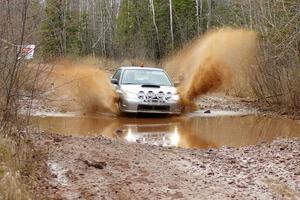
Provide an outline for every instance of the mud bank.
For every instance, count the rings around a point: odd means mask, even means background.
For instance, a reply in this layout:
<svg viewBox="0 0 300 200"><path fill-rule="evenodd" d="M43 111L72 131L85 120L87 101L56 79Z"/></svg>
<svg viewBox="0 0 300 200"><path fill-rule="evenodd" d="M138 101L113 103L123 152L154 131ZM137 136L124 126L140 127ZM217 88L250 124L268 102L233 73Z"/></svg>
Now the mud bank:
<svg viewBox="0 0 300 200"><path fill-rule="evenodd" d="M277 139L271 144L262 144L240 148L226 148L201 150L197 149L186 149L171 147L163 147L118 141L113 141L102 136L92 137L77 137L43 134L33 134L33 139L37 148L41 148L47 151L47 166L50 170L50 174L41 181L40 191L47 195L51 199L257 199L296 199L300 197L300 166L300 139Z"/></svg>

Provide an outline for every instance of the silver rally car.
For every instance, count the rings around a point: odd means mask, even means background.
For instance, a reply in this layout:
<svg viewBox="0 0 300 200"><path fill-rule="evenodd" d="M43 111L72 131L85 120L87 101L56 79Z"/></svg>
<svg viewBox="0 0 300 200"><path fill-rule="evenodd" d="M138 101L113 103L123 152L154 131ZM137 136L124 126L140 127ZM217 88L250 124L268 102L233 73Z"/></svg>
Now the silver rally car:
<svg viewBox="0 0 300 200"><path fill-rule="evenodd" d="M120 67L113 76L110 82L115 85L117 92L120 96L119 107L120 111L124 113L151 113L174 114L181 114L181 109L179 95L177 94L177 90L170 78L164 70L158 68L146 67Z"/></svg>

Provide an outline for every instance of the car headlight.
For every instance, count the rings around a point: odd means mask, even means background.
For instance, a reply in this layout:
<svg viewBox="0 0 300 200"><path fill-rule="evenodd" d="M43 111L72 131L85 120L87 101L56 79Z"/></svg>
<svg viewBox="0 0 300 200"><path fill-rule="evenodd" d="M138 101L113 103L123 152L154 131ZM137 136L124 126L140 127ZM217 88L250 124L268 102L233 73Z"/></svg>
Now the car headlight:
<svg viewBox="0 0 300 200"><path fill-rule="evenodd" d="M123 90L121 94L126 98L132 99L136 98L136 94L130 91Z"/></svg>
<svg viewBox="0 0 300 200"><path fill-rule="evenodd" d="M157 98L162 100L163 99L165 95L164 92L161 91L157 93Z"/></svg>
<svg viewBox="0 0 300 200"><path fill-rule="evenodd" d="M151 99L155 98L155 93L153 91L149 91L147 94L147 96L150 100Z"/></svg>
<svg viewBox="0 0 300 200"><path fill-rule="evenodd" d="M145 98L145 93L142 91L140 91L137 96L138 96L139 99L144 100Z"/></svg>
<svg viewBox="0 0 300 200"><path fill-rule="evenodd" d="M168 100L172 98L172 93L170 92L168 92L165 97L166 100Z"/></svg>

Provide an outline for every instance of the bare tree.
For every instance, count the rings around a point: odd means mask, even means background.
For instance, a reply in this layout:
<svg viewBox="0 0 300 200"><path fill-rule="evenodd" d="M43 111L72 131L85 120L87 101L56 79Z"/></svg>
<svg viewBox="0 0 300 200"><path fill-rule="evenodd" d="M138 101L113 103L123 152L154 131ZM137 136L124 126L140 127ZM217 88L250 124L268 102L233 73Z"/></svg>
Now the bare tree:
<svg viewBox="0 0 300 200"><path fill-rule="evenodd" d="M2 129L6 124L12 117L13 113L16 114L16 103L18 99L19 87L19 82L20 72L22 68L22 63L19 58L21 54L21 48L16 48L20 45L24 45L26 23L27 17L27 13L29 4L28 0L23 0L18 8L22 11L19 13L13 13L22 19L21 20L20 24L13 24L14 19L12 17L13 8L17 7L16 1L7 1L6 4L2 4L2 9L6 18L1 27L2 28L1 33L0 54L1 72L1 84L0 82L2 103L1 107L3 112L1 121L0 125ZM19 28L15 27L19 26Z"/></svg>
<svg viewBox="0 0 300 200"><path fill-rule="evenodd" d="M170 26L171 40L171 46L173 50L174 47L174 39L173 24L173 17L172 4L172 0L169 0L169 5L170 19Z"/></svg>
<svg viewBox="0 0 300 200"><path fill-rule="evenodd" d="M207 0L208 13L207 14L207 29L209 29L211 25L212 15L212 4L211 0Z"/></svg>
<svg viewBox="0 0 300 200"><path fill-rule="evenodd" d="M153 24L155 28L157 41L158 49L160 55L160 51L159 36L159 32L156 22L155 13L155 9L154 5L153 0L148 0L150 1L150 5L152 12L152 16Z"/></svg>
<svg viewBox="0 0 300 200"><path fill-rule="evenodd" d="M199 1L197 0L195 0L196 5L195 8L196 6L196 11L197 25L197 32L199 35L200 30L199 32L200 28L199 17Z"/></svg>

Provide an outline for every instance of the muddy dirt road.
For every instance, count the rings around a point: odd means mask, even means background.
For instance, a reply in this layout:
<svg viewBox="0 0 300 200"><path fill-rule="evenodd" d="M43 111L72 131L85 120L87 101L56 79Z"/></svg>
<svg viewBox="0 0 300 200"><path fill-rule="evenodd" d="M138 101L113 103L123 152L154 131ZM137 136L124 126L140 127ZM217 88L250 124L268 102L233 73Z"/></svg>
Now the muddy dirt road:
<svg viewBox="0 0 300 200"><path fill-rule="evenodd" d="M270 145L264 144L239 148L203 149L205 150L155 146L119 141L113 141L102 136L94 137L77 137L41 134L43 135L35 135L37 143L40 147L48 148L48 165L51 175L46 180L50 185L46 191L46 195L51 199L298 199L300 194L300 169L298 163L300 163L300 140L277 140Z"/></svg>
<svg viewBox="0 0 300 200"><path fill-rule="evenodd" d="M227 103L231 108L219 107L217 110L207 104L205 107L211 111L207 113L202 110L183 116L173 118L167 117L154 118L115 117L108 115L87 116L76 113L43 112L37 111L32 119L32 123L37 133L32 135L36 148L45 150L45 167L48 171L41 180L36 193L52 199L300 199L300 125L299 121L253 114L254 110L234 104Z"/></svg>

